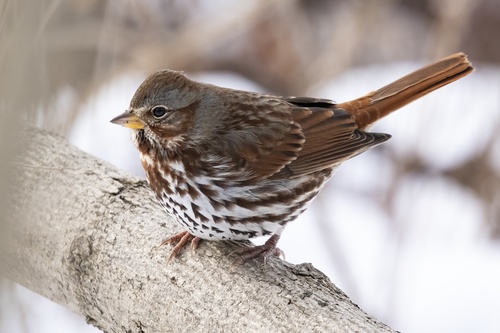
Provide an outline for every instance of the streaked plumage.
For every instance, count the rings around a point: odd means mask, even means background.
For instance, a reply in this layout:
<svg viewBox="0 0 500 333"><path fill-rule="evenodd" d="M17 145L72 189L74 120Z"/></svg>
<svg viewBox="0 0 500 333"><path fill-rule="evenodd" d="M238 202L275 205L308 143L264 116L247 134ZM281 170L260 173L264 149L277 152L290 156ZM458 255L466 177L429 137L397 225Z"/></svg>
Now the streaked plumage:
<svg viewBox="0 0 500 333"><path fill-rule="evenodd" d="M276 254L275 245L285 225L303 212L332 175L339 164L389 139L390 135L365 131L375 121L427 93L467 75L473 70L465 55L459 53L443 59L363 97L347 103L337 104L330 100L301 97L280 97L222 88L190 80L183 73L167 70L157 72L143 82L132 99L129 110L112 121L133 129L133 139L141 155L141 160L151 187L161 204L189 234L207 240L245 239L265 235L273 235L265 245L242 251L242 261L261 255ZM172 239L180 242L173 252L173 257L189 237L184 233Z"/></svg>

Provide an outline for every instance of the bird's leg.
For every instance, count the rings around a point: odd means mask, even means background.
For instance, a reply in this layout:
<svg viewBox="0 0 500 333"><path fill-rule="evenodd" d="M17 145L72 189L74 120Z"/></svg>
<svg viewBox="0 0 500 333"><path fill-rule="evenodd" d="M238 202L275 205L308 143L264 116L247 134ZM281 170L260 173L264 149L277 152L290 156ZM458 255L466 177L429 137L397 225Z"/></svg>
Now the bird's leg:
<svg viewBox="0 0 500 333"><path fill-rule="evenodd" d="M283 257L284 260L285 258L284 252L276 246L280 237L281 230L280 232L273 235L262 245L246 248L240 249L233 252L233 254L240 256L232 264L236 266L243 264L249 260L259 257L263 257L264 263L265 265L269 256Z"/></svg>
<svg viewBox="0 0 500 333"><path fill-rule="evenodd" d="M169 264L176 256L185 245L186 245L190 238L192 238L191 243L191 251L193 255L201 239L198 237L191 235L188 231L184 231L164 240L160 245L160 247L164 245L169 244L175 243L176 244L173 249L168 259L167 264Z"/></svg>

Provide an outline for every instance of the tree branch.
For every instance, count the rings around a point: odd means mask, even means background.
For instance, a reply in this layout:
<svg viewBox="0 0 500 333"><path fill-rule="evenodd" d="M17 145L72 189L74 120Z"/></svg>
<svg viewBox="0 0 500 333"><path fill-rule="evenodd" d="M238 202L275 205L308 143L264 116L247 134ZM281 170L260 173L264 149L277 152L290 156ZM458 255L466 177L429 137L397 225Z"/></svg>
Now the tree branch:
<svg viewBox="0 0 500 333"><path fill-rule="evenodd" d="M390 328L364 313L324 275L309 264L294 265L271 258L265 266L255 260L238 267L232 267L229 255L238 245L233 243L203 242L195 255L184 252L167 267L166 262L170 248L157 248L163 238L180 230L157 204L145 181L130 176L108 164L78 150L62 138L37 129L29 129L22 135L26 138L25 151L15 163L16 181L11 193L12 212L8 230L10 241L1 247L0 269L6 277L85 316L90 323L106 332L177 332L181 331L228 332L393 332Z"/></svg>

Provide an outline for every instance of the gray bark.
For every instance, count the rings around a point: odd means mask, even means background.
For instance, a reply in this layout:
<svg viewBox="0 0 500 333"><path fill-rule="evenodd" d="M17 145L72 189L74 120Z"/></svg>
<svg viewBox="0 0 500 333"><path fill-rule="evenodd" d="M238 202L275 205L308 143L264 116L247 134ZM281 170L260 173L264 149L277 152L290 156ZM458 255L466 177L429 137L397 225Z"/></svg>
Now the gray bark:
<svg viewBox="0 0 500 333"><path fill-rule="evenodd" d="M278 259L270 259L264 267L260 261L252 261L238 267L232 267L232 259L229 255L239 244L223 242L203 242L193 256L187 250L167 266L170 246L158 248L163 238L180 230L157 204L145 181L133 177L79 150L60 137L37 129L30 129L22 136L26 138L23 154L17 157L15 164L16 183L11 190L10 197L12 210L7 231L9 240L0 247L0 270L6 277L86 317L88 322L107 332L394 332L389 327L366 314L356 305L323 274L309 264L293 265Z"/></svg>

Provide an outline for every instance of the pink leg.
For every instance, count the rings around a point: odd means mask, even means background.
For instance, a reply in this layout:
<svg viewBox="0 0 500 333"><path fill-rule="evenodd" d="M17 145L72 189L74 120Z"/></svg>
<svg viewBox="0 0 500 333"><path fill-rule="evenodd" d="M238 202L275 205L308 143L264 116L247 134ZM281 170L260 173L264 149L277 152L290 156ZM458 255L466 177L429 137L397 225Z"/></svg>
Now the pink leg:
<svg viewBox="0 0 500 333"><path fill-rule="evenodd" d="M175 258L180 251L188 242L192 237L191 244L191 250L193 255L201 239L192 235L188 231L184 231L164 240L160 245L161 246L168 244L176 244L172 250L167 262L167 265Z"/></svg>
<svg viewBox="0 0 500 333"><path fill-rule="evenodd" d="M239 265L243 264L249 260L259 257L263 257L264 263L265 265L269 256L283 257L283 260L285 257L284 252L276 246L280 237L280 234L276 233L267 240L263 245L246 248L234 251L233 253L239 255L239 258L236 259L233 264L235 265Z"/></svg>

